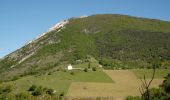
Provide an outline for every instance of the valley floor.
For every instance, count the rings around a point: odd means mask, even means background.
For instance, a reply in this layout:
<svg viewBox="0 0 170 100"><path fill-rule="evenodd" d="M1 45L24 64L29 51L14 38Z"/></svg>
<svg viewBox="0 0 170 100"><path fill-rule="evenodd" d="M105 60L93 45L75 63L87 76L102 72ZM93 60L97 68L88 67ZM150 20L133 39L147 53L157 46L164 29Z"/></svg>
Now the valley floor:
<svg viewBox="0 0 170 100"><path fill-rule="evenodd" d="M132 72L134 71L126 70L105 70L104 72L115 82L113 83L103 83L79 82L75 82L71 83L71 85L68 91L67 96L70 98L89 98L102 97L106 97L111 98L115 100L121 100L127 96L131 95L132 96L140 96L139 88L141 84L141 83L140 79L136 77L136 75ZM151 85L153 87L157 87L162 83L163 79L162 78L158 79L159 78L155 79L154 79ZM150 80L148 79L147 79L148 81Z"/></svg>
<svg viewBox="0 0 170 100"><path fill-rule="evenodd" d="M98 98L110 98L108 99L111 100L121 100L127 96L131 95L132 96L140 96L139 88L141 85L140 76L141 78L144 74L146 75L146 79L149 81L151 77L152 70L146 69L123 70L106 70L98 69L95 71L89 70L86 72L81 70L65 71L55 71L53 72L35 76L33 75L22 77L17 80L8 82L7 83L15 85L17 87L15 91L15 93L23 91L27 91L31 85L35 84L36 85L54 89L56 92L56 94L64 93L64 97L69 100L80 98L91 98L92 100ZM151 87L158 87L160 83L161 84L164 79L164 78L170 71L169 69L157 69L155 78L152 82Z"/></svg>

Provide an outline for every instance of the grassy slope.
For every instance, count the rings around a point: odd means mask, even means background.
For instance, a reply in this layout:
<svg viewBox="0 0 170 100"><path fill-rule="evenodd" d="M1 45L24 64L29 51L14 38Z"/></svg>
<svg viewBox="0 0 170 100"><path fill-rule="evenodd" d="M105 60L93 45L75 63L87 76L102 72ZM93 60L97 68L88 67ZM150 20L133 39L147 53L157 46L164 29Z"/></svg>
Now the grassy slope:
<svg viewBox="0 0 170 100"><path fill-rule="evenodd" d="M71 82L92 82L107 83L111 83L113 82L110 77L108 77L105 73L101 71L91 72L92 71L88 72L77 71L76 70L75 75L71 75L70 72L64 72L58 71L60 72L55 72L50 75L45 75L34 77L36 76L30 76L24 77L15 81L9 83L15 83L18 88L16 89L19 91L28 90L29 87L33 84L40 85L46 87L48 87L54 89L58 92L67 92L68 89Z"/></svg>
<svg viewBox="0 0 170 100"><path fill-rule="evenodd" d="M153 70L151 69L135 69L133 70L132 70L137 77L139 78L143 78L144 74L146 77L147 78L151 78L152 76L152 74ZM170 69L156 69L155 78L165 78L163 77L167 76L168 73L170 73Z"/></svg>

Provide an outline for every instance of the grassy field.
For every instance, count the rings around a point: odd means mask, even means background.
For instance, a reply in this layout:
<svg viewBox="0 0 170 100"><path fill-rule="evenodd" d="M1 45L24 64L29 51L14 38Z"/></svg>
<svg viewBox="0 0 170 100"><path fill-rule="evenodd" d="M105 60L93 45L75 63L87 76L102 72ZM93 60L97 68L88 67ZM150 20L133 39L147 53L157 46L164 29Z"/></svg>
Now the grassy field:
<svg viewBox="0 0 170 100"><path fill-rule="evenodd" d="M143 78L144 74L146 77L147 78L151 78L152 76L152 74L153 70L151 69L135 69L131 71L134 72L135 75L139 78ZM170 74L170 69L156 69L155 79L156 78L164 78L169 72Z"/></svg>
<svg viewBox="0 0 170 100"><path fill-rule="evenodd" d="M111 83L113 82L110 77L107 76L104 72L100 71L90 71L86 72L82 71L76 71L75 70L74 75L69 74L72 72L67 72L57 71L59 72L55 72L50 75L46 75L36 76L29 76L19 79L15 81L9 82L13 84L14 84L18 87L17 90L17 91L28 90L29 87L33 84L38 85L42 85L40 86L51 88L57 91L58 92L67 92L68 89L72 81L73 82L92 82L107 83Z"/></svg>
<svg viewBox="0 0 170 100"><path fill-rule="evenodd" d="M64 92L66 95L66 97L75 98L86 98L107 97L111 97L117 100L118 99L122 99L129 95L136 96L140 95L139 90L138 90L141 85L141 80L140 82L139 77L143 76L143 74L147 74L147 81L149 81L151 74L152 70L145 69L135 70L106 70L102 71L101 68L96 71L90 71L86 72L79 70L74 70L74 75L71 74L72 71L66 71L68 72L60 71L54 72L49 75L48 74L37 76L28 76L18 79L19 80L8 82L17 86L15 93L16 92L28 90L29 87L33 84L54 89L58 93ZM151 87L157 87L162 83L163 79L163 77L167 75L170 71L170 70L166 70L160 69L156 71L156 77L153 81L151 85ZM83 63L85 64L81 64L77 65L78 68L80 65L84 66L89 64L87 63Z"/></svg>
<svg viewBox="0 0 170 100"><path fill-rule="evenodd" d="M73 82L70 87L67 93L67 96L73 98L88 98L105 97L110 97L114 99L115 100L121 100L127 96L131 95L134 96L140 96L139 87L141 86L141 82L132 71L128 70L105 70L104 72L115 82L113 83L104 83L86 82L88 83L80 82ZM163 78L161 79L154 79L151 85L151 87L157 87L162 83L163 79ZM149 79L146 80L149 81Z"/></svg>

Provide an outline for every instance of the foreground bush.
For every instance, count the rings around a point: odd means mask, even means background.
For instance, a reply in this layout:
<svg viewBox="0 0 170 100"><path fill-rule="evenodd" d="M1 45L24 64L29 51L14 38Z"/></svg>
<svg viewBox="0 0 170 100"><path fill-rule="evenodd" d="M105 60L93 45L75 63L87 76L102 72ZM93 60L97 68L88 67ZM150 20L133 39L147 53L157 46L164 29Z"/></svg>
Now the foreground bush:
<svg viewBox="0 0 170 100"><path fill-rule="evenodd" d="M127 97L126 100L170 100L170 74L168 74L165 78L165 79L162 84L159 88L153 88L149 89L148 94L149 92L149 99L147 99L143 96L146 96L147 92L148 91L145 91L141 98L130 96Z"/></svg>
<svg viewBox="0 0 170 100"><path fill-rule="evenodd" d="M130 96L126 97L126 100L140 100L142 99L138 96L132 97L134 96Z"/></svg>

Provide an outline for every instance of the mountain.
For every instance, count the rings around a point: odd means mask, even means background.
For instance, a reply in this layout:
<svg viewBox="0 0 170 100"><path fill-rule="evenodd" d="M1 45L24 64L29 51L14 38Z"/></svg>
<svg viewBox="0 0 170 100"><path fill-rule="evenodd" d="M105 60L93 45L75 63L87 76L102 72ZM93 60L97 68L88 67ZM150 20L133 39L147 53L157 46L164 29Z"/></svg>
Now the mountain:
<svg viewBox="0 0 170 100"><path fill-rule="evenodd" d="M0 81L9 80L16 76L21 76L46 72L50 70L56 70L57 68L66 66L68 64L76 64L78 60L83 62L87 61L88 56L91 56L98 60L100 64L104 65L106 69L107 68L120 68L136 68L151 67L154 61L158 62L161 67L170 67L170 22L153 19L139 18L125 15L111 14L105 14L99 15L86 16L79 18L71 18L58 23L51 28L33 41L29 41L25 46L19 49L4 57L0 62Z"/></svg>

